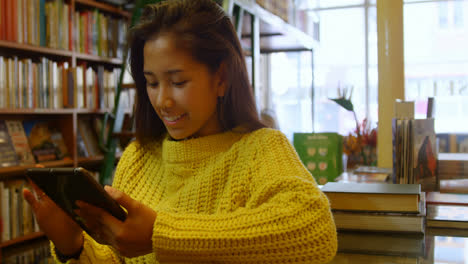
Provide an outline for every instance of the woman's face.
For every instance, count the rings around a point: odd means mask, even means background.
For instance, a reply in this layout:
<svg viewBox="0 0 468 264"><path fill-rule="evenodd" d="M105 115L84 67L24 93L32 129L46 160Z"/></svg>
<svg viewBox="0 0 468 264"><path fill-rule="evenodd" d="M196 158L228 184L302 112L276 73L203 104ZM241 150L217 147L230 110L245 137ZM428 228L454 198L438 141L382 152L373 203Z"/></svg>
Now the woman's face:
<svg viewBox="0 0 468 264"><path fill-rule="evenodd" d="M171 36L164 34L152 40L148 40L144 47L144 73L147 85L146 89L151 103L157 114L164 123L170 136L175 139L180 139L205 136L221 132L221 126L217 116L217 96L224 96L224 87L218 73L211 73L206 66L194 60L190 53L177 48Z"/></svg>

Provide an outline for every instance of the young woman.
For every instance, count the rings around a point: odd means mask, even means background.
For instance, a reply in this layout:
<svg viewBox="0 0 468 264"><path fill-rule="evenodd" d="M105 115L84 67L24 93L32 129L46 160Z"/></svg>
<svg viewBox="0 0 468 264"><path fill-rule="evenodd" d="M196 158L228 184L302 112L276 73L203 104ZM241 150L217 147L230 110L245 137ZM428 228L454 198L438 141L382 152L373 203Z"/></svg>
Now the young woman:
<svg viewBox="0 0 468 264"><path fill-rule="evenodd" d="M259 121L246 70L241 46L229 18L213 0L170 0L149 6L144 12L141 23L131 30L129 39L131 71L137 87L137 139L127 147L117 167L112 188L107 186L105 190L127 210L129 216L123 223L98 208L79 202L77 212L86 222L92 234L85 233L47 197L36 198L26 189L23 194L32 206L39 224L52 243L52 252L57 260L73 263L325 263L333 258L337 249L336 231L328 201L302 163L286 137L279 131L267 128Z"/></svg>

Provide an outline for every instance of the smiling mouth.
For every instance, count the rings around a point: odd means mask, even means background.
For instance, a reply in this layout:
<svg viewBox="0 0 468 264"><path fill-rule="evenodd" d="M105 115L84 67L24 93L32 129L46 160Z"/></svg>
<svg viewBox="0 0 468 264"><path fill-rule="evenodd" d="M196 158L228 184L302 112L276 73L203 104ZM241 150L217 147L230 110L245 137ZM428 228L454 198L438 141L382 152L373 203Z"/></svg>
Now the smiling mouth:
<svg viewBox="0 0 468 264"><path fill-rule="evenodd" d="M172 123L177 121L181 119L185 116L187 115L185 114L181 114L183 115L173 116L163 116L163 119L168 122L171 122Z"/></svg>

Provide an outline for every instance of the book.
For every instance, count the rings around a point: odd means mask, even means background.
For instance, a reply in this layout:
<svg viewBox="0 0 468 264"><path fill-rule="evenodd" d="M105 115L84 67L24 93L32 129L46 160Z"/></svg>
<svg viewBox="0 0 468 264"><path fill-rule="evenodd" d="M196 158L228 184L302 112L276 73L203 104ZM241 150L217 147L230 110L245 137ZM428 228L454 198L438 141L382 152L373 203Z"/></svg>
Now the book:
<svg viewBox="0 0 468 264"><path fill-rule="evenodd" d="M340 231L338 234L338 252L349 253L358 253L382 255L411 256L424 256L425 248L425 235L416 233L412 234L404 233L392 233L392 234L376 232L352 232Z"/></svg>
<svg viewBox="0 0 468 264"><path fill-rule="evenodd" d="M7 241L11 239L10 224L10 215L9 210L10 206L10 193L8 187L4 184L6 183L2 181L0 182L1 202L1 212L2 228L1 241Z"/></svg>
<svg viewBox="0 0 468 264"><path fill-rule="evenodd" d="M462 206L438 205L427 205L427 221L426 223L428 227L449 228L468 229L468 207Z"/></svg>
<svg viewBox="0 0 468 264"><path fill-rule="evenodd" d="M426 195L426 204L445 205L451 205L468 206L468 194L447 193L433 192L427 192Z"/></svg>
<svg viewBox="0 0 468 264"><path fill-rule="evenodd" d="M443 193L453 193L468 194L468 179L451 179L449 180L440 180L440 192Z"/></svg>
<svg viewBox="0 0 468 264"><path fill-rule="evenodd" d="M416 120L411 120L413 125L412 130L413 160L412 167L413 171L414 183L420 183L423 191L435 191L439 190L439 183L437 173L436 137L434 127L434 119L414 119Z"/></svg>
<svg viewBox="0 0 468 264"><path fill-rule="evenodd" d="M70 157L61 132L58 128L53 121L37 120L24 120L23 124L28 141L32 152L36 162L40 162L58 160Z"/></svg>
<svg viewBox="0 0 468 264"><path fill-rule="evenodd" d="M22 122L18 120L6 120L5 122L14 147L17 154L18 160L20 165L30 165L35 163L34 157L29 146L28 142L23 126Z"/></svg>
<svg viewBox="0 0 468 264"><path fill-rule="evenodd" d="M0 167L4 167L15 166L19 165L19 163L15 148L9 134L8 129L5 123L5 121L1 120L0 121Z"/></svg>
<svg viewBox="0 0 468 264"><path fill-rule="evenodd" d="M390 168L386 168L371 166L358 166L353 172L353 173L358 174L368 174L372 175L375 174L388 174L388 175L392 174L392 169Z"/></svg>
<svg viewBox="0 0 468 264"><path fill-rule="evenodd" d="M416 213L421 211L420 204L420 198L421 190L419 184L397 184L375 183L352 183L330 182L323 186L321 190L326 194L331 204L331 208L335 210L375 211L386 212L411 212Z"/></svg>
<svg viewBox="0 0 468 264"><path fill-rule="evenodd" d="M377 255L367 254L340 253L338 253L332 261L327 264L340 264L357 263L361 264L361 263L384 264L392 263L403 264L416 264L420 263L419 259L418 257L396 256Z"/></svg>
<svg viewBox="0 0 468 264"><path fill-rule="evenodd" d="M468 153L440 153L438 156L438 171L439 179L456 179L465 178L465 175L468 175Z"/></svg>
<svg viewBox="0 0 468 264"><path fill-rule="evenodd" d="M393 119L392 126L393 160L393 182L403 184L412 184L417 183L421 184L422 191L439 191L439 180L437 172L437 159L436 138L434 128L434 119L429 118L427 119Z"/></svg>
<svg viewBox="0 0 468 264"><path fill-rule="evenodd" d="M81 134L81 131L78 131L77 134L77 151L78 157L87 157L89 156L85 143Z"/></svg>
<svg viewBox="0 0 468 264"><path fill-rule="evenodd" d="M359 174L353 173L343 172L340 176L335 179L336 182L340 182L344 183L348 182L355 183L384 183L388 181L390 176L389 174L376 173L374 174Z"/></svg>
<svg viewBox="0 0 468 264"><path fill-rule="evenodd" d="M78 119L78 130L85 144L88 155L92 157L102 155L102 152L99 146L97 135L93 129L91 122L89 119L85 119L82 118Z"/></svg>
<svg viewBox="0 0 468 264"><path fill-rule="evenodd" d="M333 210L333 215L336 226L338 230L345 230L381 232L398 232L419 233L423 234L425 231L425 224L426 212L424 194L423 191L420 196L421 197L420 206L420 213L400 213L378 212L347 211Z"/></svg>
<svg viewBox="0 0 468 264"><path fill-rule="evenodd" d="M302 162L320 185L333 181L343 172L342 163L342 136L336 133L294 133L293 140L293 144Z"/></svg>

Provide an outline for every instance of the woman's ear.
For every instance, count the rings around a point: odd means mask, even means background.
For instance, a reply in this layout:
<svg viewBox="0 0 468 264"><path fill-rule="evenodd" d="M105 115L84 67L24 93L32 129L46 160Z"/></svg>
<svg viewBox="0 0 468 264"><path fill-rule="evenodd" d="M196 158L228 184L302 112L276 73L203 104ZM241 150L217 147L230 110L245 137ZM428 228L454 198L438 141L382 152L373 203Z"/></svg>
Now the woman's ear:
<svg viewBox="0 0 468 264"><path fill-rule="evenodd" d="M222 62L219 67L216 73L215 79L216 83L217 94L219 97L223 97L225 95L227 87L227 80L226 71L226 67L224 62Z"/></svg>

